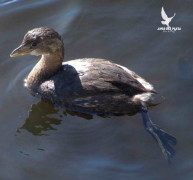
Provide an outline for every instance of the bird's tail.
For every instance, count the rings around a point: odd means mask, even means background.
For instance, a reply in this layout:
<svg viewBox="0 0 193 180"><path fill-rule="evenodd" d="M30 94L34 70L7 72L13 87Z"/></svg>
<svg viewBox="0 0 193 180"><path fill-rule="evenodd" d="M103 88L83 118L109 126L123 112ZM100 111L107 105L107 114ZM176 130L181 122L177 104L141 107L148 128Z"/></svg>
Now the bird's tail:
<svg viewBox="0 0 193 180"><path fill-rule="evenodd" d="M147 106L155 106L162 103L165 99L161 94L157 93L153 93L152 92L151 97L147 103L146 102Z"/></svg>

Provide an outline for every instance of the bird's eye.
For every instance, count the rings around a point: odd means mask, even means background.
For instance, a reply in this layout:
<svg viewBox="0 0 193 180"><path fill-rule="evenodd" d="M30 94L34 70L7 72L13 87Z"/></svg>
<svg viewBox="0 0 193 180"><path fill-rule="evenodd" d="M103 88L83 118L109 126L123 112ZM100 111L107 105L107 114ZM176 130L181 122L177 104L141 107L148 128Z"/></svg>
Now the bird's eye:
<svg viewBox="0 0 193 180"><path fill-rule="evenodd" d="M31 47L33 47L37 46L37 42L32 42L31 45Z"/></svg>

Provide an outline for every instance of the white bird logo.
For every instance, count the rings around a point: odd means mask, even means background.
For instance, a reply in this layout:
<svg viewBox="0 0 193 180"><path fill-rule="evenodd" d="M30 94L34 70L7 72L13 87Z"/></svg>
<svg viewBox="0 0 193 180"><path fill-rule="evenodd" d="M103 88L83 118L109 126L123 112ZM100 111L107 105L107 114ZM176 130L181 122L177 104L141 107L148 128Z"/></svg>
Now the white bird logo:
<svg viewBox="0 0 193 180"><path fill-rule="evenodd" d="M164 10L163 6L161 10L161 15L164 21L161 21L162 24L168 26L166 27L170 27L169 24L176 14L175 12L174 15L172 17L168 17Z"/></svg>

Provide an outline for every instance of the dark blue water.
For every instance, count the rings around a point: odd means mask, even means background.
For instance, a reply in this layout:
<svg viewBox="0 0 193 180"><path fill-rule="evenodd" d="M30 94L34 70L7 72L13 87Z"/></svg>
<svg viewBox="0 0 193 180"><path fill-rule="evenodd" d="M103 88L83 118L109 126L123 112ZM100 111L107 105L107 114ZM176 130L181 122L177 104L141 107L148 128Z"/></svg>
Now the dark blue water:
<svg viewBox="0 0 193 180"><path fill-rule="evenodd" d="M5 180L53 180L57 179L74 180L163 180L191 180L193 176L193 110L193 67L192 52L193 40L192 36L193 28L193 1L187 0L182 1L178 0L144 0L116 1L112 0L100 1L94 0L90 1L37 0L30 1L22 0L9 1L1 0L0 5L0 123L0 179ZM151 108L150 113L152 120L177 138L176 155L171 164L166 162L157 144L148 133L144 130L140 115L103 118L105 117L79 115L69 112L63 112L31 96L28 91L23 85L23 80L37 61L37 57L23 56L12 59L8 56L12 50L19 45L27 30L41 26L47 26L53 28L63 36L66 50L65 60L87 57L92 57L108 59L132 69L152 83L165 99L160 105ZM176 15L170 25L183 28L182 30L172 33L157 31L158 26L162 26L160 12L163 5L168 16Z"/></svg>

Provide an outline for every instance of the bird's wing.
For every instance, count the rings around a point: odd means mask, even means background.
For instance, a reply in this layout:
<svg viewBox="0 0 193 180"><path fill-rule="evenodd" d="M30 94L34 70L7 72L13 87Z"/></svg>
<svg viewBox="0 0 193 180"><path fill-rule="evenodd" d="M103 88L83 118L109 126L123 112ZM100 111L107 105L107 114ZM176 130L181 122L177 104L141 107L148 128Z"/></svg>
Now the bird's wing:
<svg viewBox="0 0 193 180"><path fill-rule="evenodd" d="M165 12L163 7L162 6L161 15L164 20L167 20L168 18L167 14Z"/></svg>
<svg viewBox="0 0 193 180"><path fill-rule="evenodd" d="M151 92L149 91L142 86L137 80L131 79L130 80L126 82L114 81L108 81L113 85L126 94L127 94L131 97L137 94L139 94L145 92Z"/></svg>

